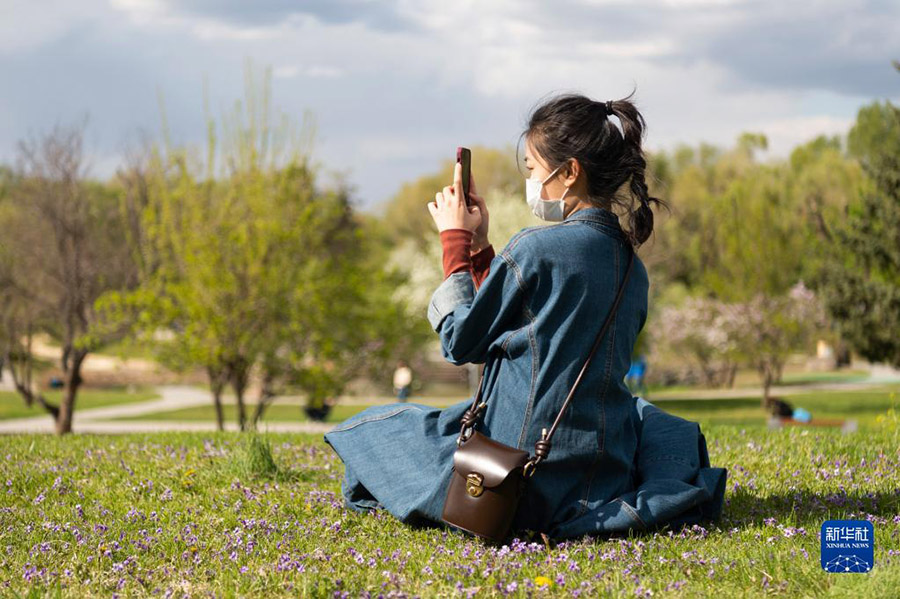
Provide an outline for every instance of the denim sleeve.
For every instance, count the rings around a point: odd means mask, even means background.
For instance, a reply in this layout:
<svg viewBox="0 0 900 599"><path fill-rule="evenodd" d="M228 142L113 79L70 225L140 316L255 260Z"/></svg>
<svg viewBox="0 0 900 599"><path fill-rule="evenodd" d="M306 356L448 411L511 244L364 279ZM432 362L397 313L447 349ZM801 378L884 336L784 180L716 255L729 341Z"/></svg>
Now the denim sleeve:
<svg viewBox="0 0 900 599"><path fill-rule="evenodd" d="M521 270L510 254L504 250L492 260L489 273L476 292L470 272L458 272L447 277L433 294L427 312L428 319L432 327L440 336L443 356L450 362L456 365L485 362L490 344L515 321L521 310L526 285Z"/></svg>

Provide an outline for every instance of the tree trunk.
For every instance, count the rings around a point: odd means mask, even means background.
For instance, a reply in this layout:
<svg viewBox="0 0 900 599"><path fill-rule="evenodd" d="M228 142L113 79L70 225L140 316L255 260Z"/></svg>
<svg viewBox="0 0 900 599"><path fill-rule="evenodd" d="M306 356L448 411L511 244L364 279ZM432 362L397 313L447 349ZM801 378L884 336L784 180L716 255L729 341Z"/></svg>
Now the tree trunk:
<svg viewBox="0 0 900 599"><path fill-rule="evenodd" d="M272 401L276 396L264 387L256 404L253 414L251 424L253 429L256 429L265 412L266 408L270 405Z"/></svg>
<svg viewBox="0 0 900 599"><path fill-rule="evenodd" d="M59 435L67 434L72 432L72 427L74 407L77 391L77 387L72 387L67 384L64 395L56 420L56 433Z"/></svg>
<svg viewBox="0 0 900 599"><path fill-rule="evenodd" d="M251 422L251 426L253 430L257 429L258 425L264 414L266 409L271 404L271 398L261 398L257 402L255 406Z"/></svg>
<svg viewBox="0 0 900 599"><path fill-rule="evenodd" d="M224 431L224 414L221 397L223 389L226 383L226 378L223 369L211 366L207 366L207 372L210 383L216 417L217 431Z"/></svg>
<svg viewBox="0 0 900 599"><path fill-rule="evenodd" d="M762 406L764 410L768 411L770 404L770 390L773 378L771 369L768 364L762 366L763 386L763 391Z"/></svg>
<svg viewBox="0 0 900 599"><path fill-rule="evenodd" d="M214 405L216 417L216 423L218 431L224 431L224 415L222 403L221 398L221 392L214 391L213 396Z"/></svg>
<svg viewBox="0 0 900 599"><path fill-rule="evenodd" d="M244 393L246 390L250 368L251 364L242 357L237 357L228 363L227 367L228 378L236 397L237 416L240 431L247 431L247 423L245 406L244 401Z"/></svg>
<svg viewBox="0 0 900 599"><path fill-rule="evenodd" d="M87 351L68 348L64 351L68 356L69 367L65 374L65 390L56 420L56 432L60 435L71 433L75 405L78 389L82 381L80 374L80 370L87 353Z"/></svg>
<svg viewBox="0 0 900 599"><path fill-rule="evenodd" d="M715 368L711 365L710 360L706 359L704 356L698 355L697 360L699 367L700 373L702 377L703 385L707 387L713 387L717 386L716 383Z"/></svg>
<svg viewBox="0 0 900 599"><path fill-rule="evenodd" d="M244 402L243 397L243 388L239 389L235 389L239 428L242 432L247 430L246 423L246 415Z"/></svg>
<svg viewBox="0 0 900 599"><path fill-rule="evenodd" d="M737 363L733 363L730 368L727 384L727 388L733 389L735 384L736 374L738 367Z"/></svg>
<svg viewBox="0 0 900 599"><path fill-rule="evenodd" d="M252 428L255 430L265 411L268 406L277 395L273 387L275 376L269 369L266 369L263 379L259 397L255 407L251 422Z"/></svg>
<svg viewBox="0 0 900 599"><path fill-rule="evenodd" d="M775 373L774 377L773 382L780 384L783 378L783 372L785 361L779 361L775 363Z"/></svg>

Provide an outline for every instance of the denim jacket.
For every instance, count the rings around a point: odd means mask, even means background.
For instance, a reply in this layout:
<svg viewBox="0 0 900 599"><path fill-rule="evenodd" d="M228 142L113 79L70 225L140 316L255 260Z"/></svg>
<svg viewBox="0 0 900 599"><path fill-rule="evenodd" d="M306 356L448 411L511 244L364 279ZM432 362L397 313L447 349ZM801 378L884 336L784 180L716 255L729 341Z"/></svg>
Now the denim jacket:
<svg viewBox="0 0 900 599"><path fill-rule="evenodd" d="M543 428L549 429L587 357L623 279L631 248L613 212L594 207L577 211L558 224L527 228L515 235L491 263L490 272L476 293L470 273L453 273L434 291L427 316L440 338L444 357L453 364L485 363L483 398L488 404L478 430L503 443L531 451ZM632 418L634 399L624 383L635 341L647 317L648 276L641 260L636 255L628 282L616 314L555 433L550 456L537 467L527 499L533 506L527 513L553 514L556 521L576 516L592 499L613 498L626 491L637 438Z"/></svg>
<svg viewBox="0 0 900 599"><path fill-rule="evenodd" d="M543 428L550 428L581 368L614 301L632 249L615 215L607 210L593 206L570 214L563 222L520 230L491 262L489 273L476 291L470 272L451 273L434 292L426 316L440 338L443 356L453 364L484 363L482 398L487 404L475 428L496 441L532 452ZM630 364L634 343L647 318L648 275L637 255L617 311L553 437L550 454L537 467L520 502L512 527L546 532L555 537L571 537L587 533L644 529L680 518L685 522L718 517L724 493L725 469L710 468L705 442L697 424L668 414L642 399L633 397L623 381ZM442 410L413 402L372 407L342 423L324 437L346 462L342 491L348 504L358 510L382 506L409 523L422 517L438 522L449 483L460 418L472 398Z"/></svg>

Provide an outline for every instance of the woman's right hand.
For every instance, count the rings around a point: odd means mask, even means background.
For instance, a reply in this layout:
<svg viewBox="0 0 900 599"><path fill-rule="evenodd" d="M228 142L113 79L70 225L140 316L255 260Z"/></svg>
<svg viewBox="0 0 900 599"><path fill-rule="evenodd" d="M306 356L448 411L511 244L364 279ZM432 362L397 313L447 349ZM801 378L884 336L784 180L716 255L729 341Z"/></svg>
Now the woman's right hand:
<svg viewBox="0 0 900 599"><path fill-rule="evenodd" d="M474 254L486 248L490 243L488 240L489 220L489 216L485 201L481 196L477 194L477 190L473 174L470 171L470 186L469 197L473 204L479 208L481 215L481 222L474 232L470 253Z"/></svg>

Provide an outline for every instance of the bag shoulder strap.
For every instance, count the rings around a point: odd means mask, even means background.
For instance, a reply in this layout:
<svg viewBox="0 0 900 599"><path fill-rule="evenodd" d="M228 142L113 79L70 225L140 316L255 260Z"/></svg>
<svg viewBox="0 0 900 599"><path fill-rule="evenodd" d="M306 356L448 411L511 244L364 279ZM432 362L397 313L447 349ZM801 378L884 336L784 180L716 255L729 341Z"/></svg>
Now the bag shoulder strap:
<svg viewBox="0 0 900 599"><path fill-rule="evenodd" d="M630 255L628 265L622 282L619 288L613 304L582 367L549 431L543 428L542 437L535 444L535 454L526 466L525 472L529 477L533 470L535 465L547 457L551 448L551 439L557 428L596 352L617 310L632 269L635 253L634 248L630 248ZM461 430L457 445L468 438L481 413L486 406L486 402L480 402L484 372L482 371L476 395L471 407L466 410L461 419Z"/></svg>

